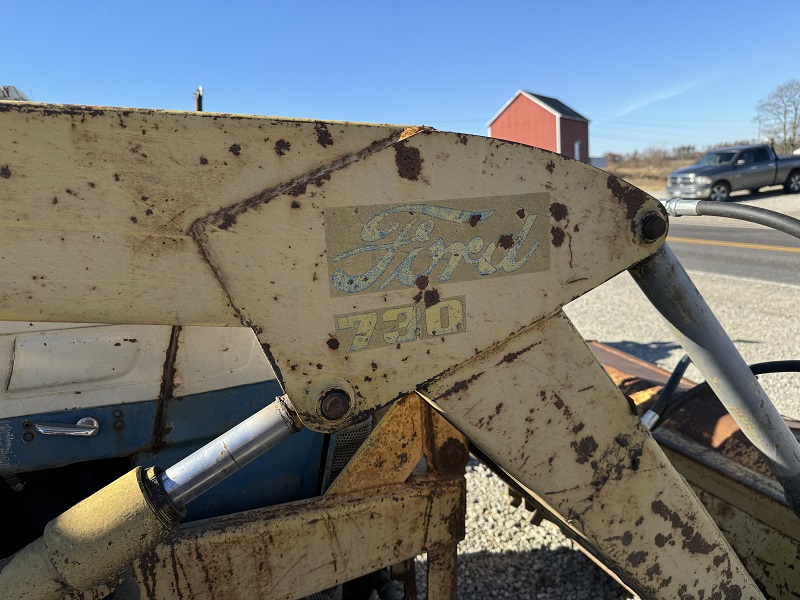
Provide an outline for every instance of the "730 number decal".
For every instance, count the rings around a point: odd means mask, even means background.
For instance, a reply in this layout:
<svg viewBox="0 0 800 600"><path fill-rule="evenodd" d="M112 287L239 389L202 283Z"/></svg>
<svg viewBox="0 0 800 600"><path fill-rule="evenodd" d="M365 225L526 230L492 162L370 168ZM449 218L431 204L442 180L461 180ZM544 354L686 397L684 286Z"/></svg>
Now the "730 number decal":
<svg viewBox="0 0 800 600"><path fill-rule="evenodd" d="M352 352L390 345L397 345L418 340L466 332L465 297L455 297L442 300L428 307L413 305L387 308L373 311L335 316L337 336L342 343L349 344L348 351Z"/></svg>

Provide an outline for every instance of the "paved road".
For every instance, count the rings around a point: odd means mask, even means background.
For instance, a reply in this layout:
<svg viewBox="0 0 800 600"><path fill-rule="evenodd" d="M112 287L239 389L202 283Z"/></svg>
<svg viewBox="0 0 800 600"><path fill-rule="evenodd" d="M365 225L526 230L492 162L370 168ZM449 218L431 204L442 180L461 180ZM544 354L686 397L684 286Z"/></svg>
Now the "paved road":
<svg viewBox="0 0 800 600"><path fill-rule="evenodd" d="M720 274L758 280L777 282L800 286L800 239L764 227L716 224L705 225L700 223L683 224L680 219L674 219L670 227L668 242L679 259L687 270Z"/></svg>

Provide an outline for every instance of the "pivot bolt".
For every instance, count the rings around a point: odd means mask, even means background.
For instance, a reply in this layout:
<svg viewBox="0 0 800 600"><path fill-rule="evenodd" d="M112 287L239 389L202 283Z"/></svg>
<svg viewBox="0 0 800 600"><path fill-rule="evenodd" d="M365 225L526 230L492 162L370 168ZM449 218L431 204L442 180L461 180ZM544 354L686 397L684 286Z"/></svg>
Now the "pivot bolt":
<svg viewBox="0 0 800 600"><path fill-rule="evenodd" d="M646 242L653 242L661 238L667 232L667 222L660 214L653 212L645 215L641 220L640 229L642 237Z"/></svg>
<svg viewBox="0 0 800 600"><path fill-rule="evenodd" d="M323 417L331 421L337 421L343 418L349 412L351 403L348 395L343 390L330 390L325 394L320 403L320 411Z"/></svg>

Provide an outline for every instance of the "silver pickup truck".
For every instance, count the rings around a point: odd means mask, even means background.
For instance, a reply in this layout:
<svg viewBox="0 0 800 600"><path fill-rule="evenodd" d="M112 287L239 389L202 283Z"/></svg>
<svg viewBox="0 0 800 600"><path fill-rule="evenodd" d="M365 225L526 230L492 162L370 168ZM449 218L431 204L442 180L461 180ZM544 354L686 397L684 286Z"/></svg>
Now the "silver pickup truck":
<svg viewBox="0 0 800 600"><path fill-rule="evenodd" d="M792 156L778 157L771 145L748 145L721 148L707 154L701 158L693 165L679 169L670 174L666 188L667 196L671 198L685 198L708 199L715 201L726 201L732 191L747 190L755 193L762 187L782 184L788 193L800 193L800 156Z"/></svg>

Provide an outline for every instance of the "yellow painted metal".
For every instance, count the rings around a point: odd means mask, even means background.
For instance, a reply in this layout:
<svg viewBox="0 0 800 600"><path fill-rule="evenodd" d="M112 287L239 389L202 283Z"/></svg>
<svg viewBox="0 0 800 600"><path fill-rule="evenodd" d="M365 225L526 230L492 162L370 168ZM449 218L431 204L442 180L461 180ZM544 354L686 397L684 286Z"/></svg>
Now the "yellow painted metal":
<svg viewBox="0 0 800 600"><path fill-rule="evenodd" d="M21 600L60 600L70 590L85 590L98 585L113 577L127 564L169 536L173 529L152 505L142 487L143 469L138 467L49 522L45 528L43 536L21 550L0 572L0 586L5 597Z"/></svg>
<svg viewBox="0 0 800 600"><path fill-rule="evenodd" d="M457 570L457 547L454 543L448 546L444 544L428 553L428 581L427 596L428 600L457 600L456 576Z"/></svg>
<svg viewBox="0 0 800 600"><path fill-rule="evenodd" d="M255 329L303 423L321 431L335 430L418 389L425 390L457 427L528 488L536 490L650 597L673 598L692 588L759 598L760 594L712 521L637 420L560 311L563 305L653 253L665 238L646 239L642 219L667 219L657 200L603 172L555 154L499 140L413 128L218 115L8 103L0 107L0 126L11 149L0 188L1 319L124 323L246 325ZM350 414L334 423L319 413L319 398L336 388L352 398Z"/></svg>
<svg viewBox="0 0 800 600"><path fill-rule="evenodd" d="M423 420L423 411L422 400L414 393L390 406L389 411L378 424L373 432L357 451L346 468L329 487L326 492L327 495L371 489L377 489L389 484L404 482L419 462L425 452L426 425Z"/></svg>
<svg viewBox="0 0 800 600"><path fill-rule="evenodd" d="M425 552L454 547L464 514L465 491L463 479L446 481L425 480L387 486L382 489L327 497L241 513L181 527L176 538L158 546L135 561L121 576L122 583L116 586L122 597L139 597L151 600L171 600L175 598L224 598L228 600L270 599L275 600L300 598ZM87 599L95 597L95 591L89 591L77 597Z"/></svg>

